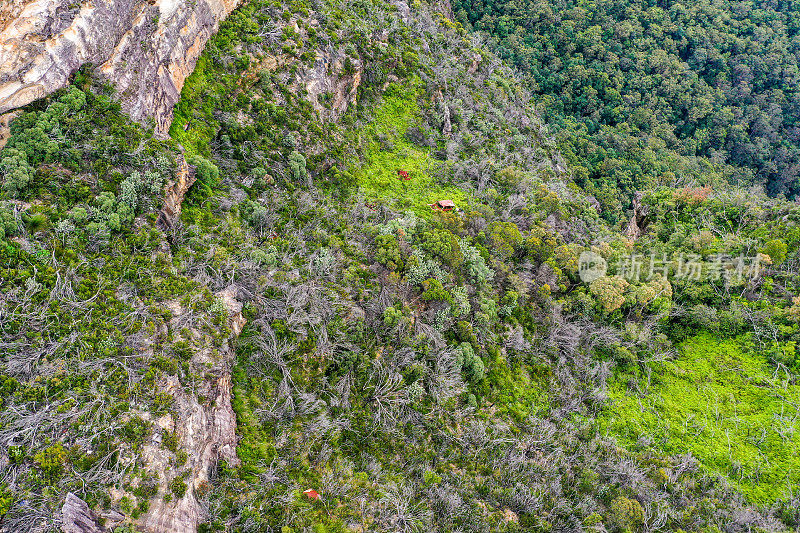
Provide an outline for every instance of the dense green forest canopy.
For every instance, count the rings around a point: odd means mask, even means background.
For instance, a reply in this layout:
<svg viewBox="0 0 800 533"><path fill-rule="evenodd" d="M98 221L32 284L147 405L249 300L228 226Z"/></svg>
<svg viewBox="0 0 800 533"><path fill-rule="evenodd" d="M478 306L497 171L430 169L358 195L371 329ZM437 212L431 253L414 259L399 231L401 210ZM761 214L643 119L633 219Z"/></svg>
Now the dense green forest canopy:
<svg viewBox="0 0 800 533"><path fill-rule="evenodd" d="M712 181L718 178L763 185L769 194L797 195L800 98L798 91L800 40L800 7L796 1L774 2L700 0L696 2L632 2L625 0L454 0L453 9L458 20L489 35L498 54L525 72L530 90L540 95L544 116L559 135L566 153L571 153L578 180L608 209L607 218L616 219L621 207L614 191L630 192L657 183L677 185Z"/></svg>

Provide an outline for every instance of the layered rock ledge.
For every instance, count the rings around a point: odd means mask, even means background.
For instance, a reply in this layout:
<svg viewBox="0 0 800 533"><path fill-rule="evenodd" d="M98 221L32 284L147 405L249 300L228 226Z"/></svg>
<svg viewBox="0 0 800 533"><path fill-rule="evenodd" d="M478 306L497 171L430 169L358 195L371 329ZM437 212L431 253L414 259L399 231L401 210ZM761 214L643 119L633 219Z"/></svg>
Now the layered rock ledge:
<svg viewBox="0 0 800 533"><path fill-rule="evenodd" d="M66 86L74 73L85 64L94 64L98 74L116 86L124 111L135 120L143 122L150 118L154 119L157 134L166 135L171 123L173 107L178 100L186 77L191 73L206 42L217 30L219 24L242 0L67 0L4 0L0 5L0 114L25 105Z"/></svg>

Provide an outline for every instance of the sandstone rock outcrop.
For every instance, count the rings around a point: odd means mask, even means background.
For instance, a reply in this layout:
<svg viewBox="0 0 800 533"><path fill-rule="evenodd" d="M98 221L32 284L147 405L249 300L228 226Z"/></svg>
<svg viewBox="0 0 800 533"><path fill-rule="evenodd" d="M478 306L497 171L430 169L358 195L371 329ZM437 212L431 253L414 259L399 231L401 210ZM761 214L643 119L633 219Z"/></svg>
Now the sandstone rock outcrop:
<svg viewBox="0 0 800 533"><path fill-rule="evenodd" d="M349 106L356 103L365 68L363 60L349 55L343 50L332 47L317 49L315 59L312 64L301 63L287 54L267 55L252 62L253 67L248 75L255 77L260 69L274 71L297 65L296 73L284 80L285 85L294 93L304 89L305 96L323 121L336 121L346 112ZM294 22L289 26L304 39L308 39L308 31ZM389 35L388 31L376 37L379 41L386 41ZM317 21L312 18L308 24L311 28L317 25ZM246 125L241 119L239 124Z"/></svg>
<svg viewBox="0 0 800 533"><path fill-rule="evenodd" d="M335 51L318 51L316 60L313 68L305 69L300 76L300 83L304 85L313 106L323 119L335 121L347 110L348 106L354 104L356 100L363 73L363 64L361 60L349 58L343 53ZM323 95L328 95L329 99L327 107L320 102Z"/></svg>
<svg viewBox="0 0 800 533"><path fill-rule="evenodd" d="M81 499L71 492L66 495L65 503L62 508L62 525L61 529L63 533L104 533L106 529L98 525L98 519L90 509L85 501Z"/></svg>
<svg viewBox="0 0 800 533"><path fill-rule="evenodd" d="M166 135L172 120L172 109L178 99L186 77L191 73L206 41L216 32L219 22L237 6L240 0L50 0L3 0L0 4L0 114L27 104L67 85L71 76L83 65L92 64L97 67L96 72L116 86L124 109L135 121L154 118L157 133Z"/></svg>
<svg viewBox="0 0 800 533"><path fill-rule="evenodd" d="M190 187L196 181L195 168L188 165L183 156L181 156L178 162L178 169L176 178L167 182L164 189L164 203L156 221L157 227L163 231L171 229L179 219L184 198Z"/></svg>
<svg viewBox="0 0 800 533"><path fill-rule="evenodd" d="M634 241L643 234L646 229L649 220L650 210L648 206L642 202L643 196L642 192L636 191L632 201L633 212L626 229L626 234L628 238Z"/></svg>
<svg viewBox="0 0 800 533"><path fill-rule="evenodd" d="M204 368L205 377L193 393L184 389L176 376L167 377L161 388L175 399L175 430L178 436L179 448L187 454L183 480L187 488L182 496L166 501L162 497L151 500L149 510L139 519L139 525L149 533L195 533L199 523L208 518L198 500L209 487L209 474L221 459L232 465L237 465L239 460L236 454L236 417L232 405L232 389L230 368L236 353L228 341L216 351L209 347L196 351L189 362L196 368ZM170 465L170 454L159 445L148 445L143 448L146 465L158 478L162 490L166 490L176 473ZM233 337L238 336L245 324L237 286L232 285L216 294L228 311L228 326ZM176 327L180 317L185 311L178 302L170 302L168 306L174 314L172 326ZM203 335L194 329L190 335L197 339Z"/></svg>
<svg viewBox="0 0 800 533"><path fill-rule="evenodd" d="M10 125L11 121L15 118L18 112L11 112L4 114L0 115L0 149L2 149L6 144L11 136L10 131Z"/></svg>

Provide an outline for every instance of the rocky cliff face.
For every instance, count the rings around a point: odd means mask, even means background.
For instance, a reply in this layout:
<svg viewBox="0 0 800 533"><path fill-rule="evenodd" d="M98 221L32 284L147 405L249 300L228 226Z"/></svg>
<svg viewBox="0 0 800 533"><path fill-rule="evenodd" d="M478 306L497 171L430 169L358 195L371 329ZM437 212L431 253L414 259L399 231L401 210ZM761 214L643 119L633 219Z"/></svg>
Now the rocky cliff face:
<svg viewBox="0 0 800 533"><path fill-rule="evenodd" d="M633 212L626 229L626 236L633 241L640 237L645 232L648 222L648 218L650 214L650 210L648 206L642 202L643 196L642 192L636 191L632 201Z"/></svg>
<svg viewBox="0 0 800 533"><path fill-rule="evenodd" d="M342 52L330 51L317 51L317 57L313 67L305 69L299 77L300 84L305 86L309 99L316 110L323 119L334 121L341 117L350 105L355 104L363 73L363 63L359 60L354 60L348 62L347 56ZM321 97L326 94L331 97L327 109L321 102ZM337 73L333 75L328 72Z"/></svg>
<svg viewBox="0 0 800 533"><path fill-rule="evenodd" d="M176 177L168 182L165 186L164 191L164 202L162 208L159 213L156 224L161 230L166 231L174 227L180 216L183 201L190 187L196 180L196 169L188 165L184 157L180 156L178 163L178 169Z"/></svg>
<svg viewBox="0 0 800 533"><path fill-rule="evenodd" d="M232 465L237 465L239 460L236 454L236 418L232 406L232 390L230 369L236 353L227 340L218 350L212 350L208 344L195 352L189 364L203 370L205 378L199 383L195 395L186 391L176 376L168 376L161 384L161 389L175 398L174 416L169 414L156 422L164 429L176 432L181 449L188 457L182 477L186 487L185 494L173 499L157 498L151 501L148 512L139 519L139 526L149 533L195 533L199 523L208 518L199 500L209 488L209 474L221 459ZM171 454L157 442L144 446L144 458L148 468L158 479L162 491L169 492L169 483L177 476L170 460ZM227 310L231 340L239 335L245 323L237 287L232 285L216 294ZM169 327L180 330L181 318L187 311L176 301L166 303L174 316ZM197 328L191 328L190 338L200 339L204 336Z"/></svg>
<svg viewBox="0 0 800 533"><path fill-rule="evenodd" d="M29 103L65 86L73 73L86 63L94 64L99 74L115 85L120 95L124 110L137 121L154 118L158 134L167 134L172 118L172 108L178 99L186 77L190 74L205 43L217 29L219 22L237 6L240 0L72 0L3 0L0 4L0 114Z"/></svg>
<svg viewBox="0 0 800 533"><path fill-rule="evenodd" d="M18 112L18 111L12 112L0 115L0 150L4 147L8 141L10 137L10 122L14 119Z"/></svg>

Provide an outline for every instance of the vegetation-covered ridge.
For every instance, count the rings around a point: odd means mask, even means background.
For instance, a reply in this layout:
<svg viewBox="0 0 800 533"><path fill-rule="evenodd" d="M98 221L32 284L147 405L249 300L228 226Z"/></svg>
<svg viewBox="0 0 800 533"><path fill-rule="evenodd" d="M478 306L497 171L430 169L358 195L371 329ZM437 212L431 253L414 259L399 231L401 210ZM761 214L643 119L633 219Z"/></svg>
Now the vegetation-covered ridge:
<svg viewBox="0 0 800 533"><path fill-rule="evenodd" d="M68 491L82 498L110 531L128 533L154 527L155 515L191 501L200 514L199 531L789 531L800 526L795 467L800 290L797 277L800 207L737 188L650 188L638 197L636 241L606 222L604 212L573 182L520 82L501 60L435 2L249 0L223 23L188 80L167 142L122 117L110 91L82 70L67 91L31 105L12 123L12 137L1 153L0 317L0 531L56 531L63 525L60 510ZM766 266L753 277L699 276L604 275L588 283L580 280L580 254L588 250L614 265L631 256L757 256ZM223 385L231 384L237 448L200 473L188 422L218 405ZM175 180L182 154L196 177L175 224L156 224L164 184ZM426 204L445 195L459 206L452 212L431 211Z"/></svg>

